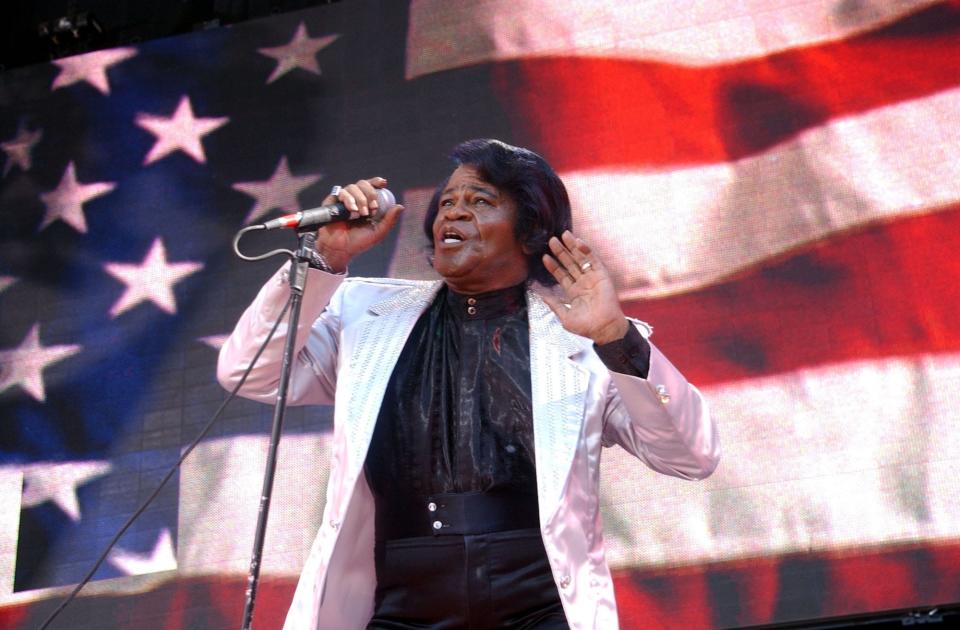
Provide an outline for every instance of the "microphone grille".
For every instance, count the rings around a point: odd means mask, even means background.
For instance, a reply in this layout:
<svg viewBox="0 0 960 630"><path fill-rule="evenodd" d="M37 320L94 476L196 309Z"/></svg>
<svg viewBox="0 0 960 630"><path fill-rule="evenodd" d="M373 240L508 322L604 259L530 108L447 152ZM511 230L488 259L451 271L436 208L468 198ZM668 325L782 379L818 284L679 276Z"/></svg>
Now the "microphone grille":
<svg viewBox="0 0 960 630"><path fill-rule="evenodd" d="M384 211L396 204L396 200L394 194L389 189L381 188L377 190L377 198L380 209Z"/></svg>

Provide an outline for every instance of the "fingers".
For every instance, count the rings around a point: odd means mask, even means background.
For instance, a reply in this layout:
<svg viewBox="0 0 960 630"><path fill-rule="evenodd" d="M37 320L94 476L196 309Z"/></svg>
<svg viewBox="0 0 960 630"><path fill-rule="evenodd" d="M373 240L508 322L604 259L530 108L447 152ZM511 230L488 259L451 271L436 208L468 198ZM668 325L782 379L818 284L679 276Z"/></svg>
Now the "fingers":
<svg viewBox="0 0 960 630"><path fill-rule="evenodd" d="M547 269L564 288L573 283L599 266L600 262L591 256L592 252L589 246L569 231L565 231L559 239L555 237L550 239L549 246L552 256L544 255L544 264Z"/></svg>
<svg viewBox="0 0 960 630"><path fill-rule="evenodd" d="M387 179L380 177L359 180L355 183L340 188L336 195L328 195L323 204L341 202L347 210L356 216L363 217L373 216L380 210L379 205L377 189L386 187Z"/></svg>
<svg viewBox="0 0 960 630"><path fill-rule="evenodd" d="M565 292L569 291L576 281L572 274L568 272L566 266L562 264L555 258L548 254L544 254L543 259L544 266L550 274L554 277Z"/></svg>
<svg viewBox="0 0 960 630"><path fill-rule="evenodd" d="M590 256L591 250L587 244L567 230L561 235L562 241L560 244L567 253L565 260L569 261L574 267L573 274L584 274L593 267L598 262Z"/></svg>
<svg viewBox="0 0 960 630"><path fill-rule="evenodd" d="M576 260L580 262L587 260L592 250L584 241L574 235L567 229L562 235L563 243L571 252Z"/></svg>
<svg viewBox="0 0 960 630"><path fill-rule="evenodd" d="M368 183L361 179L360 182L348 185L342 189L339 197L349 211L361 217L365 217L370 215L369 203L370 199L366 190L372 190Z"/></svg>
<svg viewBox="0 0 960 630"><path fill-rule="evenodd" d="M554 257L562 266L564 271L574 280L579 278L581 274L578 263L575 260L573 254L566 244L559 239L554 237L550 240L549 245Z"/></svg>

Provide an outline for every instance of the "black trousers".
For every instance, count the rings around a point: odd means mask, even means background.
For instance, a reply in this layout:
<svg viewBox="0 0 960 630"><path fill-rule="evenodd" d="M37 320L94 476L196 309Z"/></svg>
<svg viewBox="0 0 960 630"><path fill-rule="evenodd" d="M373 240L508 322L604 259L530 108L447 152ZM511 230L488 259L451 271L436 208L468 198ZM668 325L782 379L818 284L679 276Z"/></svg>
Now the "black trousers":
<svg viewBox="0 0 960 630"><path fill-rule="evenodd" d="M377 584L374 615L368 625L368 630L397 630L414 629L451 630L456 629L569 630L538 528L476 535L453 535L407 538L377 543L375 550Z"/></svg>

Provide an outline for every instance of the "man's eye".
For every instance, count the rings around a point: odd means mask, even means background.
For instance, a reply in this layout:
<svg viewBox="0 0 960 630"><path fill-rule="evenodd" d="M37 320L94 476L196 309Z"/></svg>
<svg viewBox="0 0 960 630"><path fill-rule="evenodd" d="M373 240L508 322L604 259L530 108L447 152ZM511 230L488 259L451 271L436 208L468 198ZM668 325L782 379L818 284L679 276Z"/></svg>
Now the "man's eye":
<svg viewBox="0 0 960 630"><path fill-rule="evenodd" d="M446 200L441 200L440 204L440 207L448 207L452 205L454 205L453 204L452 200L448 199L444 199Z"/></svg>
<svg viewBox="0 0 960 630"><path fill-rule="evenodd" d="M489 203L486 199L482 198L477 198L473 201L475 205L489 205Z"/></svg>

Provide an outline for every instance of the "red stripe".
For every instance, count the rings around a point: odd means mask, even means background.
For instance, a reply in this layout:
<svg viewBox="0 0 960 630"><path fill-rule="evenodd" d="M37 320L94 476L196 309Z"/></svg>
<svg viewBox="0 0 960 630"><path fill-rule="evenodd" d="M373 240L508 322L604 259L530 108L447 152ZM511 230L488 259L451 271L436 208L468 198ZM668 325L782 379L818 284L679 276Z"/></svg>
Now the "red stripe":
<svg viewBox="0 0 960 630"><path fill-rule="evenodd" d="M835 118L930 95L960 85L960 2L938 4L875 32L821 45L793 49L761 58L708 67L689 67L665 62L584 58L535 58L494 64L491 69L495 89L512 119L516 143L538 149L560 171L620 165L645 166L686 165L734 160L752 155Z"/></svg>
<svg viewBox="0 0 960 630"><path fill-rule="evenodd" d="M950 209L861 228L797 250L703 290L660 299L635 301L624 305L627 313L650 322L656 330L655 341L692 382L703 385L774 374L830 363L907 355L960 351L960 203Z"/></svg>
<svg viewBox="0 0 960 630"><path fill-rule="evenodd" d="M766 557L708 565L668 569L623 571L615 573L614 580L623 629L691 628L736 627L769 623L865 614L874 611L941 605L960 601L960 542L938 544L906 546L841 553L814 553L792 556Z"/></svg>
<svg viewBox="0 0 960 630"><path fill-rule="evenodd" d="M175 577L155 587L127 594L82 595L67 606L52 624L50 628L114 628L118 630L142 630L146 629L187 630L240 627L245 600L246 578L237 575L227 576L210 575L201 577ZM278 628L282 626L296 586L296 578L266 578L259 585L252 627L257 628ZM62 601L62 595L32 602L0 606L0 628L7 630L35 630Z"/></svg>

